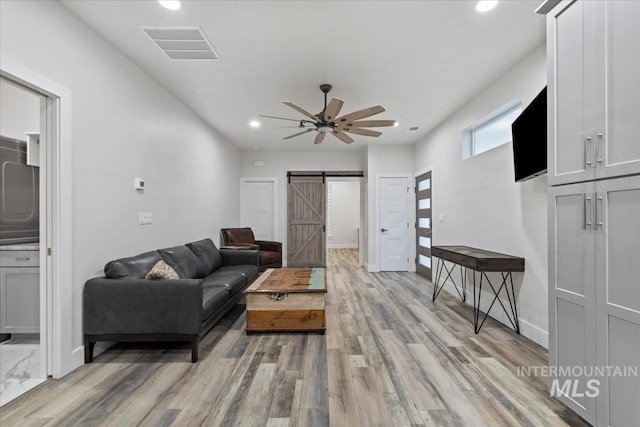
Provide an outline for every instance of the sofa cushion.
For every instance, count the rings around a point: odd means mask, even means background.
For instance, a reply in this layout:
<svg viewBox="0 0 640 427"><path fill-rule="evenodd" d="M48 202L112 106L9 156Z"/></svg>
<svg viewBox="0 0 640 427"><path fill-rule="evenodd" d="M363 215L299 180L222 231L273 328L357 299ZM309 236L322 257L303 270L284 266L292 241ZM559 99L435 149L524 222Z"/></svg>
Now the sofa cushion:
<svg viewBox="0 0 640 427"><path fill-rule="evenodd" d="M205 320L215 313L222 306L228 301L230 296L228 291L221 287L207 286L203 286L203 314L202 318Z"/></svg>
<svg viewBox="0 0 640 427"><path fill-rule="evenodd" d="M232 296L243 289L247 282L244 276L238 273L231 273L221 274L217 271L212 274L204 278L203 279L203 288L210 287L214 287L224 289Z"/></svg>
<svg viewBox="0 0 640 427"><path fill-rule="evenodd" d="M253 280L258 274L258 267L254 265L231 265L229 266L224 266L217 270L217 274L238 274L244 277L247 283Z"/></svg>
<svg viewBox="0 0 640 427"><path fill-rule="evenodd" d="M155 264L151 270L145 277L145 279L172 279L170 280L180 279L176 271L162 260L160 260Z"/></svg>
<svg viewBox="0 0 640 427"><path fill-rule="evenodd" d="M112 261L106 264L104 270L106 278L115 279L144 279L147 274L158 261L162 260L162 257L158 251L152 251L137 255L133 257L123 258Z"/></svg>
<svg viewBox="0 0 640 427"><path fill-rule="evenodd" d="M247 227L248 228L239 228L223 229L223 233L225 234L225 240L226 244L243 243L255 244L255 238L252 229Z"/></svg>
<svg viewBox="0 0 640 427"><path fill-rule="evenodd" d="M204 239L199 241L190 243L186 245L196 256L201 264L203 275L207 275L214 271L223 265L221 254L211 239Z"/></svg>
<svg viewBox="0 0 640 427"><path fill-rule="evenodd" d="M165 262L171 266L178 274L181 279L190 279L199 278L204 276L201 265L198 259L190 249L185 246L178 246L174 247L168 248L158 250Z"/></svg>

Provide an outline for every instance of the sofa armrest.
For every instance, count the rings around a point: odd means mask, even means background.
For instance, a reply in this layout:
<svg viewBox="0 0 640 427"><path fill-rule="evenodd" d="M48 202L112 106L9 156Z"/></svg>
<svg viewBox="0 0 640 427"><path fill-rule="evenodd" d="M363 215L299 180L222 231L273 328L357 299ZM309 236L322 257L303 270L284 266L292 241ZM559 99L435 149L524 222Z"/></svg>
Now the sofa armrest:
<svg viewBox="0 0 640 427"><path fill-rule="evenodd" d="M83 316L84 334L94 335L106 334L199 334L202 328L203 291L201 279L164 280L94 278L86 282L83 294Z"/></svg>
<svg viewBox="0 0 640 427"><path fill-rule="evenodd" d="M257 240L256 243L260 246L260 250L267 251L277 252L281 254L282 254L282 242Z"/></svg>
<svg viewBox="0 0 640 427"><path fill-rule="evenodd" d="M259 250L242 250L220 249L220 255L221 253L224 265L252 265L259 266Z"/></svg>

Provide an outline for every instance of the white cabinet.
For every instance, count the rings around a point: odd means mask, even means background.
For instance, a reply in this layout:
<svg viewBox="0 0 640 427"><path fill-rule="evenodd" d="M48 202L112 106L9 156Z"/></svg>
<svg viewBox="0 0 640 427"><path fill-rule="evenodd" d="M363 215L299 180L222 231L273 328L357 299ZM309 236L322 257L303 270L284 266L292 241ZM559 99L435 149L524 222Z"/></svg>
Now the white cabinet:
<svg viewBox="0 0 640 427"><path fill-rule="evenodd" d="M558 398L590 423L599 426L620 426L637 425L640 414L640 248L640 143L636 140L634 131L640 124L640 47L640 1L570 1L566 0L557 5L547 16L549 137L548 157L549 191L549 338L550 389L558 394L558 388L566 386Z"/></svg>
<svg viewBox="0 0 640 427"><path fill-rule="evenodd" d="M618 1L562 1L549 15L547 21L548 61L549 77L548 81L549 105L549 185L556 185L640 173L640 145L637 141L640 100L640 34L637 29L640 18L640 2Z"/></svg>
<svg viewBox="0 0 640 427"><path fill-rule="evenodd" d="M640 176L589 182L549 188L549 239L550 245L549 256L550 366L565 368L578 367L571 372L588 376L558 376L557 388L570 379L571 393L559 399L593 425L633 425L632 420L640 419L640 406L634 403L640 402L640 378L615 376L594 377L599 383L599 396L590 396L588 385L590 367L622 367L637 366L640 362L640 249Z"/></svg>
<svg viewBox="0 0 640 427"><path fill-rule="evenodd" d="M40 301L39 296L40 277L39 270L39 251L0 251L0 333L40 333L39 316Z"/></svg>

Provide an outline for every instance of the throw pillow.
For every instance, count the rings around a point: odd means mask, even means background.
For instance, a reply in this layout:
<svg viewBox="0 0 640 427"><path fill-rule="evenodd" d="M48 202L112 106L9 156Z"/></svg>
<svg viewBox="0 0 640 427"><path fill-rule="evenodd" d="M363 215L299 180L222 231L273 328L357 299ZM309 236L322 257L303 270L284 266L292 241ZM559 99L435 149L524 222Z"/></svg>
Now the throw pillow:
<svg viewBox="0 0 640 427"><path fill-rule="evenodd" d="M147 279L179 279L177 272L170 266L162 260L159 260L153 267L145 277Z"/></svg>

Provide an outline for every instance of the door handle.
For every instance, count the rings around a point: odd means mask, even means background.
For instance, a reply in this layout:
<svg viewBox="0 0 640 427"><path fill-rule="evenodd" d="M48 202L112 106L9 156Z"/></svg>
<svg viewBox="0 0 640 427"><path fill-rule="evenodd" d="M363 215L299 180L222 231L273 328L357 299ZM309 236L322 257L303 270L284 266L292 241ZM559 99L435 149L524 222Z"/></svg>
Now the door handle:
<svg viewBox="0 0 640 427"><path fill-rule="evenodd" d="M383 232L383 233L388 231L389 230L385 228L381 228L381 230L379 231Z"/></svg>

